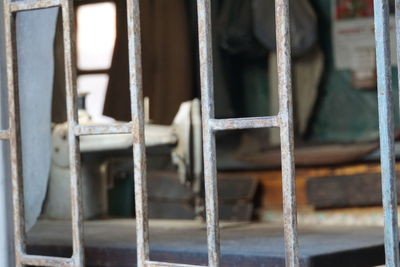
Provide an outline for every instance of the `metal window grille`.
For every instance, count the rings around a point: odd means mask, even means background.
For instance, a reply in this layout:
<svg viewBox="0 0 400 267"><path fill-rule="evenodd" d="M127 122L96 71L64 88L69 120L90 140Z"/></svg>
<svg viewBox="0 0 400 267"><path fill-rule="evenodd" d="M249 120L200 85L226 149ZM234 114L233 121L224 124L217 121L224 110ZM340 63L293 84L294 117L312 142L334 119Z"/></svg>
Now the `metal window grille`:
<svg viewBox="0 0 400 267"><path fill-rule="evenodd" d="M42 0L9 2L11 0L4 0L4 19L6 39L6 56L9 103L9 129L0 132L0 139L9 139L11 146L11 154L16 258L17 266L27 265L46 266L84 266L83 237L79 137L83 135L133 133L133 144L137 234L137 256L138 266L191 266L189 265L156 262L149 260L149 249L146 180L146 162L145 158L141 55L140 37L139 0L130 0L127 3L130 83L131 97L132 122L122 125L112 125L100 127L79 125L77 113L77 99L74 54L75 50L72 36L73 22L72 0ZM70 159L73 244L73 254L71 258L65 258L28 255L25 249L25 239L21 150L20 130L19 126L18 85L16 58L15 27L16 12L47 8L61 6L64 40L65 78L67 95L68 133ZM282 171L284 202L284 226L287 266L298 266L297 247L297 234L293 151L293 139L290 48L288 0L276 0L277 42L280 102L280 111L278 115L269 117L232 119L214 119L213 82L213 72L211 34L211 13L210 0L198 0L198 17L201 72L205 182L209 266L219 266L220 248L217 199L215 135L216 131L240 129L277 127L281 128Z"/></svg>
<svg viewBox="0 0 400 267"><path fill-rule="evenodd" d="M255 128L264 128L279 127L281 140L282 171L284 227L286 254L286 266L299 266L297 251L298 244L297 237L297 231L296 204L294 174L293 139L292 99L291 90L291 62L289 20L289 8L287 0L275 0L278 77L279 103L279 115L269 117L228 119L215 119L214 116L212 44L210 0L197 0L199 36L200 67L201 81L204 154L204 168L206 196L206 207L208 234L208 244L209 266L219 266L220 251L219 244L218 210L217 203L218 196L216 182L215 131Z"/></svg>
<svg viewBox="0 0 400 267"><path fill-rule="evenodd" d="M22 1L12 2L9 0L3 0L6 50L7 79L9 112L9 129L3 132L2 137L9 139L11 148L10 152L13 195L14 221L14 229L16 260L16 266L30 265L39 266L83 266L84 262L83 241L82 206L81 192L79 140L77 108L77 100L76 83L74 65L74 43L72 38L73 18L73 11L72 2L67 0ZM60 7L62 14L64 43L65 77L67 100L67 111L69 130L68 132L69 144L71 179L71 188L73 244L73 254L71 258L50 257L29 255L26 253L25 242L24 207L23 206L23 188L21 150L20 122L19 107L16 45L15 20L17 12L48 8L52 7Z"/></svg>

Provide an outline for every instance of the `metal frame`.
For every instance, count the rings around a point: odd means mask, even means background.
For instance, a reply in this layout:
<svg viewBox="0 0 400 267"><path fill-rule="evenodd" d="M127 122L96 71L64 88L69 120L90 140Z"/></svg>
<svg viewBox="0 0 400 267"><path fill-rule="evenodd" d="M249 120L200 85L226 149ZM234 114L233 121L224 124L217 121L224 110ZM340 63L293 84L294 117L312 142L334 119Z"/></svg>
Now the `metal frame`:
<svg viewBox="0 0 400 267"><path fill-rule="evenodd" d="M250 118L222 119L215 119L214 110L214 89L212 43L211 16L211 0L197 0L200 69L202 104L203 144L207 234L208 256L208 267L220 267L220 242L218 216L218 200L215 137L217 131L242 129L279 127L281 131L281 147L282 163L284 230L286 254L286 267L293 267L299 266L298 253L297 220L294 170L292 97L290 36L289 25L289 0L275 0L275 7L276 20L279 92L279 100L280 110L277 116ZM194 267L194 265L179 264L156 262L149 260L149 253L146 181L145 176L145 164L143 139L138 137L143 137L143 114L141 86L140 41L140 25L138 0L128 1L128 30L130 61L132 100L132 112L140 116L133 116L135 135L134 151L135 169L135 192L136 206L138 267L159 267L163 266L178 267Z"/></svg>
<svg viewBox="0 0 400 267"><path fill-rule="evenodd" d="M139 0L127 0L130 82L132 122L121 125L113 125L97 127L79 125L77 111L77 100L74 39L73 30L74 14L71 0L50 0L16 1L4 0L4 19L6 39L6 52L9 104L9 130L0 131L0 140L10 140L11 152L16 258L17 266L27 265L46 266L84 266L83 229L80 166L79 136L107 134L132 133L133 143L137 237L137 263L139 267L150 266L165 266L188 267L193 265L166 263L151 261L149 257L149 232L147 210L146 164L145 152L141 52ZM71 195L73 242L73 254L71 258L66 258L26 255L25 238L20 128L15 32L15 16L16 12L47 8L60 6L62 13L64 42L65 77L67 96L68 131L71 177ZM218 214L218 202L215 139L215 133L219 131L240 129L280 127L281 134L284 228L286 255L286 266L291 267L299 266L298 253L297 225L293 149L293 131L291 81L291 62L288 0L276 0L276 17L279 88L279 98L280 112L275 116L254 118L214 119L214 94L211 21L211 0L197 0L198 17L203 133L204 166L205 182L208 251L209 257L208 267L216 267L220 265L220 244Z"/></svg>
<svg viewBox="0 0 400 267"><path fill-rule="evenodd" d="M133 143L137 232L137 254L138 266L165 266L188 267L192 265L166 263L151 261L149 257L145 148L144 141L144 121L143 106L139 0L128 0L127 5L132 122L122 125L113 125L98 127L82 126L78 124L74 39L73 30L74 14L71 0L48 0L16 1L4 0L4 16L9 114L9 129L0 131L0 140L9 140L11 149L10 153L13 194L16 265L57 266L84 266L83 231L80 167L79 135L132 133ZM66 84L70 162L73 241L73 254L71 258L65 258L27 255L25 248L25 237L21 148L16 45L15 34L15 16L17 12L48 8L60 7L62 12L64 40L65 80ZM214 89L213 72L211 20L211 0L197 0L199 36L200 68L201 79L205 185L209 266L216 267L220 265L220 248L218 214L218 197L216 175L215 133L219 131L240 129L280 127L281 133L281 141L284 214L284 229L286 253L286 266L291 267L299 266L293 152L293 128L292 109L289 16L288 0L275 0L279 88L279 102L280 110L277 116L253 118L215 119L213 93ZM385 243L386 265L390 267L399 266L399 241L398 232L393 123L388 13L388 0L374 0L375 10L375 29L377 64L379 113L381 149L382 183L385 229ZM400 0L396 0L396 23L397 43L400 44ZM398 62L400 65L400 49L398 49Z"/></svg>
<svg viewBox="0 0 400 267"><path fill-rule="evenodd" d="M4 6L4 18L6 49L7 79L9 111L9 129L1 132L0 138L9 140L11 148L11 169L13 193L14 221L14 229L16 261L17 266L29 265L40 266L84 266L83 238L83 230L80 167L79 136L75 134L75 128L78 124L76 83L75 74L75 51L72 31L73 27L73 17L72 2L68 0L43 0L10 2L9 0L3 0ZM67 258L27 255L25 245L26 237L24 221L22 161L21 160L21 148L20 119L19 109L17 64L15 24L16 13L19 12L40 9L50 8L52 7L60 7L62 13L64 44L65 77L67 100L68 132L71 178L71 193L73 254L71 258Z"/></svg>

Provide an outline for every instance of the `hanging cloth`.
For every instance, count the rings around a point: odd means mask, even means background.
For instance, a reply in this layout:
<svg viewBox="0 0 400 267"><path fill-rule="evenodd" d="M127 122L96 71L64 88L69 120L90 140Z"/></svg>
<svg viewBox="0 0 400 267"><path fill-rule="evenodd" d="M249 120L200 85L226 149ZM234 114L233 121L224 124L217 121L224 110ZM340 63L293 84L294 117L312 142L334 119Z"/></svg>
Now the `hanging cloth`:
<svg viewBox="0 0 400 267"><path fill-rule="evenodd" d="M265 56L265 50L272 51L276 51L275 16L275 0L253 0L249 1L235 0L223 0L221 4L221 9L217 23L217 27L219 35L219 43L222 48L233 54L241 54ZM317 17L308 0L290 0L290 20L292 52L293 56L299 56L309 51L317 43Z"/></svg>

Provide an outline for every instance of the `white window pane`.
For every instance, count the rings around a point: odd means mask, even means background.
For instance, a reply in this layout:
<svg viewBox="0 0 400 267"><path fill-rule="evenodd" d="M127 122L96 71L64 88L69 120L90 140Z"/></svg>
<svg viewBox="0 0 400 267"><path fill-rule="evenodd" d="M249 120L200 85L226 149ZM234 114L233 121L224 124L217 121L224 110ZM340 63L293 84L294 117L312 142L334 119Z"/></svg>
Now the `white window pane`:
<svg viewBox="0 0 400 267"><path fill-rule="evenodd" d="M100 3L98 4L92 4L80 6L77 11L77 40L78 62L78 67L83 70L88 69L105 69L110 68L116 35L116 11L115 4L111 3Z"/></svg>
<svg viewBox="0 0 400 267"><path fill-rule="evenodd" d="M77 81L78 93L87 93L86 102L86 109L94 121L102 121L102 116L103 110L105 97L108 84L108 79L109 81L108 75L104 74L97 74L93 75L82 75L78 77Z"/></svg>

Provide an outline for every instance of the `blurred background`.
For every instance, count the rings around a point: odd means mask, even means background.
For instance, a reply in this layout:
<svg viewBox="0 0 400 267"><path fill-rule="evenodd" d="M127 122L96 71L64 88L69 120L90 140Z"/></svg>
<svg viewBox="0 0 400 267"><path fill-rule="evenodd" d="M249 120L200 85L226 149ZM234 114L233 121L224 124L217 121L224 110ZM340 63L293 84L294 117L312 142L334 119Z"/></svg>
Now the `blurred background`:
<svg viewBox="0 0 400 267"><path fill-rule="evenodd" d="M305 220L317 220L313 213L320 213L335 218L338 207L349 215L344 220L354 223L353 212L365 215L364 223L382 224L374 219L380 208L378 124L374 35L373 28L373 0L348 1L344 0L304 0L291 2L291 15L295 141L299 208L304 211ZM251 117L274 115L278 113L277 71L276 66L274 6L273 1L259 1L220 0L212 2L216 118ZM159 125L171 125L181 103L201 98L199 80L196 5L194 1L177 0L165 1L154 0L141 2L141 22L144 93L147 98L148 123ZM86 111L95 122L130 121L127 32L125 1L77 1L76 9L78 89L86 98ZM217 134L217 162L220 175L253 183L257 190L251 193L251 210L244 211L246 219L279 220L281 208L279 129L262 129L227 132ZM169 149L148 151L148 164L164 174L169 172L172 180L175 168ZM395 43L392 39L393 77L393 89L396 100L398 95ZM398 129L398 105L394 105L395 122ZM394 36L393 7L391 9L392 36ZM186 177L186 182L193 183L193 177ZM157 157L158 163L153 166L153 157ZM55 46L61 45L56 38Z"/></svg>
<svg viewBox="0 0 400 267"><path fill-rule="evenodd" d="M375 42L374 35L373 0L290 0L293 97L297 199L299 226L333 226L334 232L348 226L383 226L380 165ZM193 220L204 222L205 217L198 38L196 0L140 0L142 65L149 206L149 218L156 219ZM57 8L17 13L17 43L21 114L26 227L40 233L49 227L43 221L61 222L70 220L70 170L66 105L62 14ZM233 118L271 116L279 113L274 0L212 0L212 19L215 117L220 118ZM122 124L132 119L129 85L127 15L126 0L75 0L74 36L76 43L76 69L79 98L79 124L86 125ZM282 225L282 184L279 128L219 132L216 136L219 201L219 216L222 222L262 222L268 225ZM107 219L130 219L135 217L132 139L130 134L80 136L84 218L90 222ZM398 83L396 56L394 0L390 0L390 20L392 68L393 109L396 141L395 148L396 159L400 156L399 130ZM373 236L370 246L383 236ZM111 222L123 224L123 220Z"/></svg>

